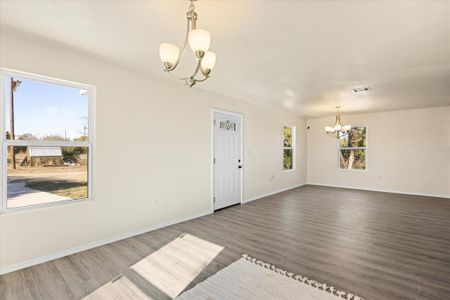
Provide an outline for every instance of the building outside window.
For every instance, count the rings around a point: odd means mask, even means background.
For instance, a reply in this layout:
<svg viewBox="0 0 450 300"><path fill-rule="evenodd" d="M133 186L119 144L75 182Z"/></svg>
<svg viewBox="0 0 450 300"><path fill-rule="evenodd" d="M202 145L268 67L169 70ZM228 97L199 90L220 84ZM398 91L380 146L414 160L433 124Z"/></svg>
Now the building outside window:
<svg viewBox="0 0 450 300"><path fill-rule="evenodd" d="M95 87L16 72L2 71L2 84L4 92L2 96L2 167L2 210L33 206L38 206L51 203L88 199L92 197L92 182L91 178L93 126L92 117L92 105Z"/></svg>

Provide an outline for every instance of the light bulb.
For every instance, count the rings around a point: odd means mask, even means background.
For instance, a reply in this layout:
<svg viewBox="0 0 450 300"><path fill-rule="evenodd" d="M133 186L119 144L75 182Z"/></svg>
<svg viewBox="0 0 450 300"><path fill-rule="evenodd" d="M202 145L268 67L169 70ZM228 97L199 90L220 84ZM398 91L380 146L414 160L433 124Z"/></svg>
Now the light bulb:
<svg viewBox="0 0 450 300"><path fill-rule="evenodd" d="M201 58L208 51L210 44L210 34L208 31L201 29L194 29L189 32L189 36L188 36L191 49L196 53L197 57Z"/></svg>
<svg viewBox="0 0 450 300"><path fill-rule="evenodd" d="M160 57L161 61L165 64L166 68L170 68L172 66L177 62L179 54L180 51L178 47L172 44L166 43L162 43L160 46Z"/></svg>
<svg viewBox="0 0 450 300"><path fill-rule="evenodd" d="M334 127L336 131L338 131L343 127L339 124L336 124L338 125L334 125L336 126Z"/></svg>
<svg viewBox="0 0 450 300"><path fill-rule="evenodd" d="M345 131L347 131L351 130L351 125L345 125L341 128Z"/></svg>
<svg viewBox="0 0 450 300"><path fill-rule="evenodd" d="M333 127L328 126L324 126L326 127L324 128L326 132L334 132L335 131Z"/></svg>
<svg viewBox="0 0 450 300"><path fill-rule="evenodd" d="M216 54L213 52L208 50L202 59L201 64L202 69L207 73L208 73L214 68L216 61Z"/></svg>

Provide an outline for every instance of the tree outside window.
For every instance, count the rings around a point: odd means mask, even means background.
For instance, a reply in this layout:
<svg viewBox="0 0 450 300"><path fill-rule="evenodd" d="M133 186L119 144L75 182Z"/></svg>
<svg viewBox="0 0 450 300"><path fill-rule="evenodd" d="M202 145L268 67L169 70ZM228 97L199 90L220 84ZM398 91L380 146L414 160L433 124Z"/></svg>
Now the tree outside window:
<svg viewBox="0 0 450 300"><path fill-rule="evenodd" d="M347 136L339 138L339 163L340 169L359 170L366 170L366 162L367 140L367 127L363 126L356 127L352 127Z"/></svg>
<svg viewBox="0 0 450 300"><path fill-rule="evenodd" d="M283 169L286 170L293 170L295 161L294 162L295 144L295 127L293 126L284 126L283 131Z"/></svg>

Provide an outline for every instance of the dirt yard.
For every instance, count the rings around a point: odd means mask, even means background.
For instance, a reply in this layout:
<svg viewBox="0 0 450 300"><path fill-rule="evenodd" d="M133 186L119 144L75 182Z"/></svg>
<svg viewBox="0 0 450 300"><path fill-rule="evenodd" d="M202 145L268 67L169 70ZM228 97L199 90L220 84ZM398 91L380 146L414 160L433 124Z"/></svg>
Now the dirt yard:
<svg viewBox="0 0 450 300"><path fill-rule="evenodd" d="M74 199L87 198L88 196L88 174L86 166L60 166L56 167L20 167L16 169L8 169L8 181L12 182L25 181L25 187Z"/></svg>

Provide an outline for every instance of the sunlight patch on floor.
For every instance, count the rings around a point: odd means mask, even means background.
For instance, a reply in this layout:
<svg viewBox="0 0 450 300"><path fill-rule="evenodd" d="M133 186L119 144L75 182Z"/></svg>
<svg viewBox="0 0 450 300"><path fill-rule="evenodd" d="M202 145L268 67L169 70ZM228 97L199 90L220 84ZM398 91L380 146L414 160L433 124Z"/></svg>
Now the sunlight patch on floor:
<svg viewBox="0 0 450 300"><path fill-rule="evenodd" d="M151 284L170 297L174 298L180 294L188 285L224 248L223 247L196 237L189 234L185 234L177 238L165 246L140 261L133 266L131 268Z"/></svg>
<svg viewBox="0 0 450 300"><path fill-rule="evenodd" d="M225 247L207 241L189 234L183 234L166 245L138 262L130 268L153 287L158 289L162 293L158 298L165 294L169 298L173 299L181 293L197 276ZM131 300L154 300L150 296L146 295L142 289L126 276L126 271L123 276L114 279L101 287L82 300L108 300L112 299Z"/></svg>
<svg viewBox="0 0 450 300"><path fill-rule="evenodd" d="M150 297L144 293L131 281L125 277L121 277L111 281L101 287L83 299L84 300L101 300L122 299L145 300L154 300Z"/></svg>

